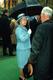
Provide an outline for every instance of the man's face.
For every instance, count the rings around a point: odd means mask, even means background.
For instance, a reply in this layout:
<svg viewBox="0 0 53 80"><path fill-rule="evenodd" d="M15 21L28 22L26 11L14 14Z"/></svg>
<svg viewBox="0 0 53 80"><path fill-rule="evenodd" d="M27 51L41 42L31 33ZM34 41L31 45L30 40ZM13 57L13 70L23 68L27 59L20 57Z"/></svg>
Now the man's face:
<svg viewBox="0 0 53 80"><path fill-rule="evenodd" d="M44 20L44 14L41 13L41 22L45 21Z"/></svg>
<svg viewBox="0 0 53 80"><path fill-rule="evenodd" d="M44 22L50 19L48 15L46 14L41 13L41 22Z"/></svg>
<svg viewBox="0 0 53 80"><path fill-rule="evenodd" d="M41 13L41 21L42 23L46 21L48 17L46 14Z"/></svg>

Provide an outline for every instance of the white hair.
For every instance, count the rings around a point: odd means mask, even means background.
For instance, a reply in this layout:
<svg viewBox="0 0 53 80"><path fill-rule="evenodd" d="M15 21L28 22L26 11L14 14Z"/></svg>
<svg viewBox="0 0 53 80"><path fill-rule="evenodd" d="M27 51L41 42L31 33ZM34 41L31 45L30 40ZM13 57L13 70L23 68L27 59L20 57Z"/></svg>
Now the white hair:
<svg viewBox="0 0 53 80"><path fill-rule="evenodd" d="M41 12L41 14L44 14L50 16L48 17L52 17L53 13L53 9L52 9L49 7L44 7Z"/></svg>

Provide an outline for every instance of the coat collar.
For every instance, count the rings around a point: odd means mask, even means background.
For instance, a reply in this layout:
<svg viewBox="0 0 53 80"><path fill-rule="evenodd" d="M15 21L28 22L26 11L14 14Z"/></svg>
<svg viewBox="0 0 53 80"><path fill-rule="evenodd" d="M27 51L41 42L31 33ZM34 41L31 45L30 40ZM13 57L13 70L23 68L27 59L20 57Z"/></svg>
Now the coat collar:
<svg viewBox="0 0 53 80"><path fill-rule="evenodd" d="M53 21L51 19L46 21L43 23L47 22L52 23Z"/></svg>
<svg viewBox="0 0 53 80"><path fill-rule="evenodd" d="M23 30L27 30L27 28L21 25L18 26L21 27Z"/></svg>

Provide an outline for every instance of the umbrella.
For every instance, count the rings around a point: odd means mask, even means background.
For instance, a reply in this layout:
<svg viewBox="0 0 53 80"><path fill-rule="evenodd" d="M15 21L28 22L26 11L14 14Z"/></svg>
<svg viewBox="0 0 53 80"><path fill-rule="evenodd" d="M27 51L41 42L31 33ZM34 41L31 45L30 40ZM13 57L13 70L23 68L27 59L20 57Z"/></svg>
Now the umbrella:
<svg viewBox="0 0 53 80"><path fill-rule="evenodd" d="M23 2L18 4L14 7L12 12L10 16L11 17L15 18L16 19L18 14L23 13L24 13L29 16L31 16L35 15L40 14L41 10L42 10L42 6L39 4L37 0L26 0Z"/></svg>

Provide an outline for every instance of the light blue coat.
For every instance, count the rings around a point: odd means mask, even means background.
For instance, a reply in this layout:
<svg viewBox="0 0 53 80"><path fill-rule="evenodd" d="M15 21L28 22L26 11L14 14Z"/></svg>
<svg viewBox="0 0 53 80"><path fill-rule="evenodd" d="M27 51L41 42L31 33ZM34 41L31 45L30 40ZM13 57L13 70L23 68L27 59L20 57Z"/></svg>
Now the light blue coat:
<svg viewBox="0 0 53 80"><path fill-rule="evenodd" d="M28 32L26 28L26 27L21 26L19 25L16 29L15 33L16 33L17 44L16 49L17 61L18 67L23 69L26 64L27 64L30 54L30 50L31 46L30 41L30 34L28 34Z"/></svg>
<svg viewBox="0 0 53 80"><path fill-rule="evenodd" d="M27 49L31 48L30 39L30 34L28 34L28 32L26 28L20 25L16 28L15 34L16 34L17 43L17 47L15 48L20 49Z"/></svg>

